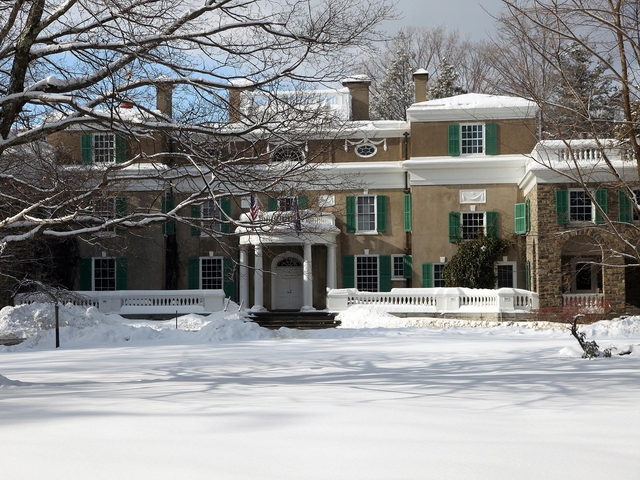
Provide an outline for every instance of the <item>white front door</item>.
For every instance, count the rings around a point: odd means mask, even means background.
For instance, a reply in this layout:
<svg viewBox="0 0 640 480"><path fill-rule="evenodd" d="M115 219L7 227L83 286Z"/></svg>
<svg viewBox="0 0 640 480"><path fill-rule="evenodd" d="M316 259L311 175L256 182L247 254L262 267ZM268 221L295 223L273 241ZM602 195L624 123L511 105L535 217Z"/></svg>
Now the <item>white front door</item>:
<svg viewBox="0 0 640 480"><path fill-rule="evenodd" d="M272 285L274 289L274 304L273 309L278 310L299 310L303 305L303 272L302 263L299 259L292 257L287 257L279 260L275 266L272 278Z"/></svg>

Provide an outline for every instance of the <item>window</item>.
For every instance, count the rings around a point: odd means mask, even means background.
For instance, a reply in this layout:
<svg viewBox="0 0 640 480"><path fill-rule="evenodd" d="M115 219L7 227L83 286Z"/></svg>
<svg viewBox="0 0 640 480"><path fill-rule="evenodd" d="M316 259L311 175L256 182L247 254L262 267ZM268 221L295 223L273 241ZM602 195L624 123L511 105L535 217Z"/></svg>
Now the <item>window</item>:
<svg viewBox="0 0 640 480"><path fill-rule="evenodd" d="M445 287L445 280L443 272L444 272L444 263L434 263L433 266L433 287Z"/></svg>
<svg viewBox="0 0 640 480"><path fill-rule="evenodd" d="M126 140L124 136L112 133L95 133L91 134L84 134L81 138L81 146L82 162L86 164L97 163L101 164L110 163L120 163L126 161Z"/></svg>
<svg viewBox="0 0 640 480"><path fill-rule="evenodd" d="M498 125L494 123L488 123L484 124L452 124L448 126L448 153L452 156L481 154L492 155L498 154Z"/></svg>
<svg viewBox="0 0 640 480"><path fill-rule="evenodd" d="M359 196L348 196L346 206L346 225L348 233L371 234L386 232L386 213L387 197L380 195L363 195Z"/></svg>
<svg viewBox="0 0 640 480"><path fill-rule="evenodd" d="M498 212L449 212L449 241L453 243L459 240L470 240L476 238L478 234L483 233L487 236L498 236Z"/></svg>
<svg viewBox="0 0 640 480"><path fill-rule="evenodd" d="M206 257L201 259L201 276L200 274L201 284L200 288L205 289L223 289L223 259L220 257Z"/></svg>
<svg viewBox="0 0 640 480"><path fill-rule="evenodd" d="M500 262L496 264L496 276L497 280L496 284L497 288L516 288L517 284L516 279L516 262Z"/></svg>
<svg viewBox="0 0 640 480"><path fill-rule="evenodd" d="M359 157L368 158L375 156L377 152L377 148L374 144L366 143L365 144L359 145L355 148L355 152Z"/></svg>
<svg viewBox="0 0 640 480"><path fill-rule="evenodd" d="M198 224L203 228L210 231L224 233L229 233L230 229L230 224L228 218L230 212L231 200L227 197L223 197L216 200L211 199L203 201L202 205L192 205L192 218L202 218L202 220L194 223ZM194 236L200 236L202 232L197 226L192 226L191 233Z"/></svg>
<svg viewBox="0 0 640 480"><path fill-rule="evenodd" d="M283 162L302 162L305 160L305 156L301 148L297 146L291 145L281 145L274 150L271 155L271 161L276 163Z"/></svg>
<svg viewBox="0 0 640 480"><path fill-rule="evenodd" d="M378 282L378 256L355 256L356 266L356 288L360 291L376 292L379 291Z"/></svg>
<svg viewBox="0 0 640 480"><path fill-rule="evenodd" d="M223 221L225 220L224 213L215 201L211 200L207 200L202 204L202 209L203 227L218 232L222 232Z"/></svg>
<svg viewBox="0 0 640 480"><path fill-rule="evenodd" d="M392 255L392 280L405 280L405 262L404 255Z"/></svg>
<svg viewBox="0 0 640 480"><path fill-rule="evenodd" d="M111 219L116 218L116 200L114 197L98 199L93 200L93 212L94 216L98 217L106 221Z"/></svg>
<svg viewBox="0 0 640 480"><path fill-rule="evenodd" d="M116 290L116 263L114 258L95 258L93 261L93 291L112 291Z"/></svg>
<svg viewBox="0 0 640 480"><path fill-rule="evenodd" d="M85 258L80 259L79 285L81 291L102 291L127 290L127 267L128 263L126 258L116 258L103 256L105 257Z"/></svg>
<svg viewBox="0 0 640 480"><path fill-rule="evenodd" d="M593 206L589 195L584 190L571 190L569 193L569 218L571 222L588 222L592 221L593 215Z"/></svg>
<svg viewBox="0 0 640 480"><path fill-rule="evenodd" d="M277 199L277 207L278 211L289 211L293 210L295 203L296 197L282 197Z"/></svg>
<svg viewBox="0 0 640 480"><path fill-rule="evenodd" d="M572 270L572 293L596 293L602 291L602 271L601 266L597 263L600 259L592 258L572 258L571 264Z"/></svg>
<svg viewBox="0 0 640 480"><path fill-rule="evenodd" d="M483 133L484 131L482 124L476 124L464 125L461 125L461 154L474 154L483 153L484 149Z"/></svg>

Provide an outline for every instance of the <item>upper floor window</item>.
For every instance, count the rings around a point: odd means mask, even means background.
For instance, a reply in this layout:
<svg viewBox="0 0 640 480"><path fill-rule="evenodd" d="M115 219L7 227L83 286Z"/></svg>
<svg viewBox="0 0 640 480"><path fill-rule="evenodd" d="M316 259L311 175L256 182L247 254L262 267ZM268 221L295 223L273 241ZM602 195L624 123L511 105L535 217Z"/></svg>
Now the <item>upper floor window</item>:
<svg viewBox="0 0 640 480"><path fill-rule="evenodd" d="M371 234L382 232L386 232L386 209L387 197L379 195L361 195L357 196L347 196L347 233Z"/></svg>
<svg viewBox="0 0 640 480"><path fill-rule="evenodd" d="M206 200L200 205L192 205L192 218L203 219L194 223L206 230L223 233L230 233L230 224L229 217L231 210L231 202L229 197L223 197L216 200L210 199ZM192 236L201 236L201 230L197 226L193 226L191 232Z"/></svg>
<svg viewBox="0 0 640 480"><path fill-rule="evenodd" d="M593 207L591 199L585 190L571 190L569 193L569 218L570 222L591 222L593 217Z"/></svg>
<svg viewBox="0 0 640 480"><path fill-rule="evenodd" d="M494 155L498 154L498 126L494 123L480 123L476 124L450 124L448 127L448 152L450 156L471 155L483 154L490 155Z"/></svg>
<svg viewBox="0 0 640 480"><path fill-rule="evenodd" d="M365 144L358 145L355 149L356 154L360 157L367 158L374 157L377 152L377 147L370 143L363 143Z"/></svg>
<svg viewBox="0 0 640 480"><path fill-rule="evenodd" d="M114 163L120 163L126 161L126 140L124 136L112 133L105 132L103 133L83 134L81 138L81 148L82 162L86 164L97 163L103 164Z"/></svg>
<svg viewBox="0 0 640 480"><path fill-rule="evenodd" d="M271 161L276 163L283 162L302 162L306 159L303 151L300 147L293 145L281 145L276 148L271 154Z"/></svg>
<svg viewBox="0 0 640 480"><path fill-rule="evenodd" d="M210 229L217 232L221 232L224 219L224 214L222 210L217 203L213 200L207 200L202 204L202 209L203 227Z"/></svg>

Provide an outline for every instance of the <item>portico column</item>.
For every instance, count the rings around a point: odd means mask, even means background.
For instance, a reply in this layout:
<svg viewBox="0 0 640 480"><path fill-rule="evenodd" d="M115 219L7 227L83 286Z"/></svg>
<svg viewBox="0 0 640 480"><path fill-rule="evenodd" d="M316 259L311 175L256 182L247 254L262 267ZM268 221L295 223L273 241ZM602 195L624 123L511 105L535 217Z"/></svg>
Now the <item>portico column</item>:
<svg viewBox="0 0 640 480"><path fill-rule="evenodd" d="M256 245L255 250L254 269L255 267L254 276L254 304L252 308L254 310L264 310L263 302L264 304L263 295L263 270L262 245Z"/></svg>
<svg viewBox="0 0 640 480"><path fill-rule="evenodd" d="M243 244L240 248L240 256L239 260L240 266L240 294L239 296L241 304L245 310L249 308L249 286L248 263L248 246Z"/></svg>
<svg viewBox="0 0 640 480"><path fill-rule="evenodd" d="M336 251L337 249L335 244L327 244L327 289L333 289L337 288L336 277Z"/></svg>
<svg viewBox="0 0 640 480"><path fill-rule="evenodd" d="M313 310L312 266L312 247L310 242L305 242L304 247L303 277L303 305L302 310Z"/></svg>

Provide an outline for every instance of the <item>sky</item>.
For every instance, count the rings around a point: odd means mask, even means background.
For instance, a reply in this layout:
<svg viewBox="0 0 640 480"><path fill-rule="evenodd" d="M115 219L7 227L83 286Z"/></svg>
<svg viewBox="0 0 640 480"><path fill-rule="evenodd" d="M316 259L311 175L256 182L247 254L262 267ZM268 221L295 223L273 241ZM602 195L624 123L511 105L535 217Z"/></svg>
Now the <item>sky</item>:
<svg viewBox="0 0 640 480"><path fill-rule="evenodd" d="M459 29L463 37L467 34L474 40L484 40L492 30L494 21L489 13L494 15L502 10L502 0L397 0L397 10L402 18L397 21L390 22L387 28L389 32L408 26L425 27L445 25L451 30Z"/></svg>

